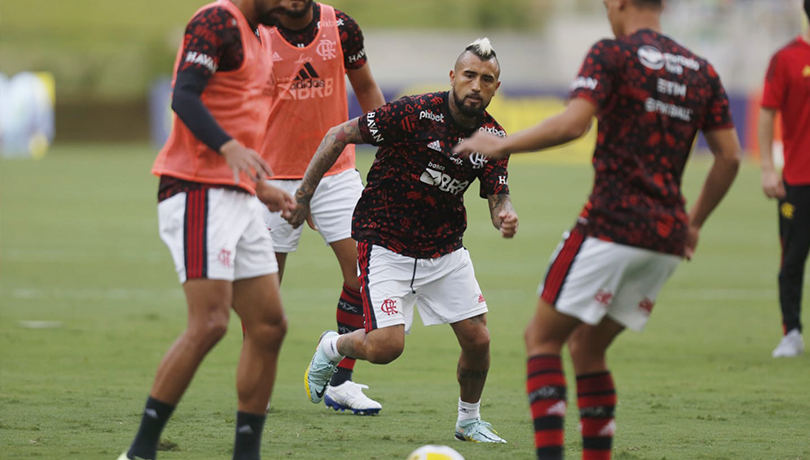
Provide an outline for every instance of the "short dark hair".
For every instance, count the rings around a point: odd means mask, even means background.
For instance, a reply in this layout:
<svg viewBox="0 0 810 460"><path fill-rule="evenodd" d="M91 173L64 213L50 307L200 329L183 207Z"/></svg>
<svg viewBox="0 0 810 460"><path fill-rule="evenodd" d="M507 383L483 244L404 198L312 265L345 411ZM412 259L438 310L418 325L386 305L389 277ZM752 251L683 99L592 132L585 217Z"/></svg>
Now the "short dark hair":
<svg viewBox="0 0 810 460"><path fill-rule="evenodd" d="M637 7L642 8L660 9L663 8L663 0L631 0Z"/></svg>
<svg viewBox="0 0 810 460"><path fill-rule="evenodd" d="M809 21L810 21L810 0L805 0L804 3L804 9Z"/></svg>

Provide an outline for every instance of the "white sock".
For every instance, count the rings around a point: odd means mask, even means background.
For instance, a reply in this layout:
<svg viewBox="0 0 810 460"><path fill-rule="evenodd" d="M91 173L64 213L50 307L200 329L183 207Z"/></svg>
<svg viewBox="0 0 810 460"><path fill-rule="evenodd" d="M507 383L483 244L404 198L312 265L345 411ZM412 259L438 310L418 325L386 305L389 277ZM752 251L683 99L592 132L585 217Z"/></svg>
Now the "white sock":
<svg viewBox="0 0 810 460"><path fill-rule="evenodd" d="M341 361L344 357L338 352L337 345L337 340L341 336L337 335L332 337L324 339L321 345L322 349L327 356L332 362L337 363Z"/></svg>
<svg viewBox="0 0 810 460"><path fill-rule="evenodd" d="M480 400L475 403L469 403L462 401L459 397L458 408L458 421L461 421L480 418Z"/></svg>

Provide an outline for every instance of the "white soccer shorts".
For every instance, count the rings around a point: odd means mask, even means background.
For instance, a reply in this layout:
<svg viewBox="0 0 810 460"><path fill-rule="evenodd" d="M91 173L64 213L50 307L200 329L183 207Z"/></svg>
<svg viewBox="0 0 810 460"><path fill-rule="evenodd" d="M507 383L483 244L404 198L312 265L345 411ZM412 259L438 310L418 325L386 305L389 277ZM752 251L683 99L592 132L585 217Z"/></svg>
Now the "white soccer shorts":
<svg viewBox="0 0 810 460"><path fill-rule="evenodd" d="M310 210L314 224L327 244L346 239L351 237L351 225L353 212L364 188L360 174L356 169L350 169L334 175L324 177L318 185L310 203ZM297 249L302 232L307 223L294 230L278 212L273 213L266 209L263 213L265 225L269 229L276 251L280 253L286 253L293 252ZM301 180L268 180L269 183L284 190L293 195L301 184Z"/></svg>
<svg viewBox="0 0 810 460"><path fill-rule="evenodd" d="M590 325L598 325L605 315L634 331L641 331L646 324L661 289L679 265L682 258L672 255L610 242L591 237L586 237L578 230L567 232L553 255L544 281L538 289L538 295L560 312L577 318Z"/></svg>
<svg viewBox="0 0 810 460"><path fill-rule="evenodd" d="M158 216L160 236L170 250L181 284L188 279L206 278L231 281L261 276L279 272L272 241L262 220L262 205L255 196L242 192L219 188L179 193L158 203Z"/></svg>
<svg viewBox="0 0 810 460"><path fill-rule="evenodd" d="M487 304L481 292L468 251L463 248L440 257L431 259L418 259L401 255L380 246L358 242L360 280L366 331L403 324L407 333L413 324L414 309L417 308L424 326L455 323L488 312Z"/></svg>

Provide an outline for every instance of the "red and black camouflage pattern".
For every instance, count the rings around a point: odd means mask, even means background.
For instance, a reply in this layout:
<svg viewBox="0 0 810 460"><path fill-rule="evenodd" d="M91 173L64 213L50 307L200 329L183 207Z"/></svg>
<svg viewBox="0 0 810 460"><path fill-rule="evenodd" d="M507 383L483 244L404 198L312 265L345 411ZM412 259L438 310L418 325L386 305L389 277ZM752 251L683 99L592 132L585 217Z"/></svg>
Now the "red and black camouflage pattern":
<svg viewBox="0 0 810 460"><path fill-rule="evenodd" d="M586 235L622 244L680 256L684 255L688 221L681 189L682 175L698 130L708 131L733 127L727 96L719 77L710 64L670 38L650 30L642 30L621 39L602 40L591 48L572 87L570 97L587 99L598 106L598 136L593 158L595 175L593 191L581 214L577 225Z"/></svg>
<svg viewBox="0 0 810 460"><path fill-rule="evenodd" d="M480 181L480 196L484 198L491 195L508 194L508 158L492 162L478 153L462 160L451 153L452 147L478 130L505 136L504 129L485 111L478 128L466 130L459 127L450 115L447 91L400 98L360 117L360 130L365 142L379 147L375 160L368 173L367 185L353 215L352 236L356 241L379 245L402 255L418 258L435 258L462 248L462 237L466 227L466 211L464 205L464 193L476 178Z"/></svg>

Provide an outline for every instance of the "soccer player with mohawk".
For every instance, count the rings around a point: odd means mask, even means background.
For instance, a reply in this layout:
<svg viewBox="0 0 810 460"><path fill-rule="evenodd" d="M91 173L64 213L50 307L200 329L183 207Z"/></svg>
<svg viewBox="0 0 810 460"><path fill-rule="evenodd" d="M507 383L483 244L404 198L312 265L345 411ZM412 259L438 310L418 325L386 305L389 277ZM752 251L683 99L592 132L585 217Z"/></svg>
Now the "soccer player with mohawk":
<svg viewBox="0 0 810 460"><path fill-rule="evenodd" d="M478 39L461 53L450 73L451 90L406 97L330 129L313 158L296 193L297 209L288 219L293 228L301 225L308 214L311 199L319 182L347 145L368 143L379 147L353 218L352 236L357 242L365 328L342 335L330 330L323 334L304 377L307 396L314 404L320 401L338 362L346 356L379 364L389 364L403 353L406 332L411 326L416 307L425 325L450 324L462 349L457 370L460 392L455 437L460 440L491 443L505 442L479 414L480 401L489 368L489 334L486 324L487 304L477 282L470 257L462 242L467 217L462 196L476 178L480 181L480 196L489 199L492 223L506 239L515 236L519 221L511 203L507 181L507 158L492 162L476 154L461 160L450 151L457 142L479 131L506 135L502 128L485 110L499 86L500 65L488 39Z"/></svg>

